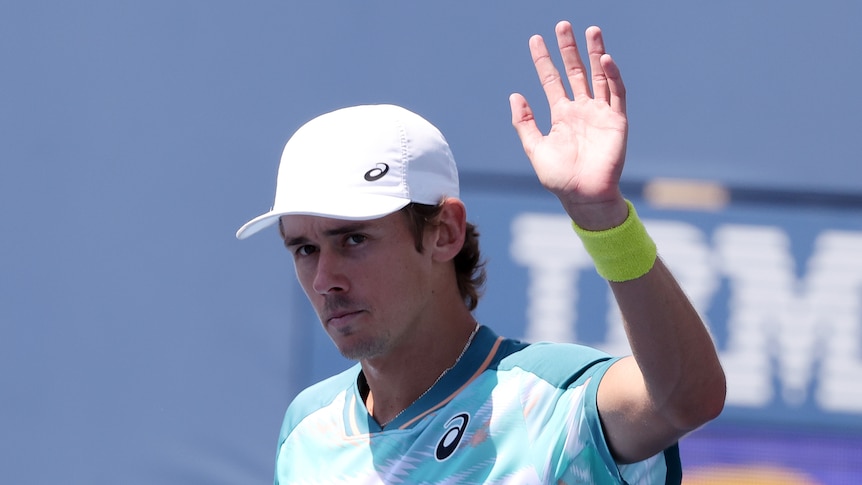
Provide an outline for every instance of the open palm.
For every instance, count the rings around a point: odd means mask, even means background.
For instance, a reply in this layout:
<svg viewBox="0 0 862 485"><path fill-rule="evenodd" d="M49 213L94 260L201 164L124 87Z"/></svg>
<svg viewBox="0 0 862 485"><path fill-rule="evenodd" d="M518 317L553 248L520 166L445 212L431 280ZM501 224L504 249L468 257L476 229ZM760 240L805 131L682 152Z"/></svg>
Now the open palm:
<svg viewBox="0 0 862 485"><path fill-rule="evenodd" d="M543 39L539 35L530 38L530 48L535 67L547 97L551 113L551 127L547 135L542 134L536 124L532 110L524 97L514 93L510 99L513 125L541 183L561 200L565 206L599 204L620 200L619 183L625 158L627 131L627 120L625 110L625 89L616 65L609 55L605 53L601 32L596 26L586 30L591 72L592 89L569 23L560 21L555 30L567 78L573 92L573 100L568 96L562 77L554 65Z"/></svg>

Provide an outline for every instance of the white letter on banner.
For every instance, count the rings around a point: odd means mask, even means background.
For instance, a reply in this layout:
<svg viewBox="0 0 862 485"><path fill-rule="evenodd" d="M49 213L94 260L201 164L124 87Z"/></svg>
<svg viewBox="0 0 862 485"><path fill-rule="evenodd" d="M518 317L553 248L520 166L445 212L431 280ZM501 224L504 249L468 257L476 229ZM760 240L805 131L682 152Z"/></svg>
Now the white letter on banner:
<svg viewBox="0 0 862 485"><path fill-rule="evenodd" d="M862 247L862 235L855 233L825 232L818 238L803 281L796 279L788 236L778 227L727 225L717 229L715 236L717 250L723 259L722 267L730 279L731 293L728 326L729 341L722 360L728 379L728 404L755 406L766 405L773 395L772 376L776 375L781 383L782 399L789 404L801 404L807 397L817 364L821 363L816 397L823 409L862 412L859 385L862 380L862 366L860 362L860 290L862 286L862 261L857 254ZM772 362L778 363L774 375Z"/></svg>
<svg viewBox="0 0 862 485"><path fill-rule="evenodd" d="M782 360L782 367L786 367L788 398L793 399L790 393L804 391L808 380L813 354L806 344L814 341L810 325L805 325L793 315L799 309L790 307L799 302L791 297L795 292L794 262L789 249L789 241L784 231L776 227L726 225L717 229L714 237L718 252L723 259L722 268L730 280L730 291L727 350L722 356L722 363L727 375L728 387L727 403L746 406L764 406L772 399L773 393L771 360L784 352L774 349L772 343L783 334L788 334L787 341L777 344L782 348L794 348L795 355ZM788 323L796 323L785 329L780 328Z"/></svg>
<svg viewBox="0 0 862 485"><path fill-rule="evenodd" d="M728 405L755 407L765 406L774 398L773 378L781 382L781 398L790 405L805 402L812 387L817 404L826 411L862 413L862 255L862 232L824 231L817 239L803 279L797 278L788 235L780 227L737 225L722 225L714 231L715 253L711 252L699 227L680 221L644 221L659 247L659 253L699 310L709 308L722 272L728 277L730 290L726 350L720 354L728 379ZM525 213L513 219L511 253L513 260L529 270L526 340L576 342L576 287L580 271L594 271L591 260L571 230L566 216ZM608 291L608 337L598 347L617 356L630 353L617 305Z"/></svg>
<svg viewBox="0 0 862 485"><path fill-rule="evenodd" d="M815 315L815 322L821 342L825 342L823 351L820 356L819 379L815 394L819 406L828 411L862 413L862 233L845 231L824 231L817 239L813 256L809 262L807 286L811 310Z"/></svg>
<svg viewBox="0 0 862 485"><path fill-rule="evenodd" d="M592 261L573 232L570 221L566 216L530 213L524 213L515 217L511 224L512 238L510 253L514 261L527 267L529 271L527 321L525 340L533 341L575 342L575 334L577 294L576 290L578 271L592 267Z"/></svg>
<svg viewBox="0 0 862 485"><path fill-rule="evenodd" d="M522 213L513 220L510 253L514 261L527 267L529 272L527 321L525 340L533 341L576 342L576 316L577 294L576 287L580 271L595 271L592 261L571 229L571 222L566 216L532 213ZM718 282L711 255L701 230L694 225L673 221L644 221L645 226L658 244L660 254L686 290L694 305L699 308L707 308ZM605 341L597 347L614 355L625 355L631 352L622 324L620 313L612 294L608 290L608 333Z"/></svg>

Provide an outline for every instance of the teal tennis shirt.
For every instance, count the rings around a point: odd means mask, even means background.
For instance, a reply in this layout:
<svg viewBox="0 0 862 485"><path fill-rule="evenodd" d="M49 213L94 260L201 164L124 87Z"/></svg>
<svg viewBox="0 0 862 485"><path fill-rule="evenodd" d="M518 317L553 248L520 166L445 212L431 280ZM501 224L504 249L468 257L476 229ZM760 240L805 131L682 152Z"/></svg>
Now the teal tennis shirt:
<svg viewBox="0 0 862 485"><path fill-rule="evenodd" d="M411 484L680 484L681 469L676 445L649 459L629 465L616 465L603 435L596 404L598 383L614 359L595 349L573 344L536 343L531 345L498 336L483 326L462 358L435 386L383 430L368 413L359 390L364 380L359 365L303 390L287 409L277 448L275 484Z"/></svg>

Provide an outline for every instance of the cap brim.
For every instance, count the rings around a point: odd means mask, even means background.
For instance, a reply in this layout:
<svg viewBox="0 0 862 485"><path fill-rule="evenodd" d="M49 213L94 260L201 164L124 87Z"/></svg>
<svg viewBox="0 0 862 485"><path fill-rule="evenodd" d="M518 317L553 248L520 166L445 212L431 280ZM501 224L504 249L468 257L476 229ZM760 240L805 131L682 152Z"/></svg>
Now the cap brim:
<svg viewBox="0 0 862 485"><path fill-rule="evenodd" d="M366 195L346 205L340 198L321 199L291 208L275 208L248 221L236 232L236 237L241 240L246 238L276 223L279 217L286 215L306 215L346 220L369 220L383 217L401 209L409 204L410 200L390 196Z"/></svg>
<svg viewBox="0 0 862 485"><path fill-rule="evenodd" d="M240 227L236 233L236 238L242 240L274 224L282 214L271 211L254 218Z"/></svg>

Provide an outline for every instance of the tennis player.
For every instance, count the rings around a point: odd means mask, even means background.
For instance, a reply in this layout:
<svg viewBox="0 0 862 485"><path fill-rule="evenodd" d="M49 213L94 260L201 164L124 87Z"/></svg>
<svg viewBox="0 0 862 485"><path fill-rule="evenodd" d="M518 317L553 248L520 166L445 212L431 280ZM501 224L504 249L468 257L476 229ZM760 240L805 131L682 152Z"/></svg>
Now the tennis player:
<svg viewBox="0 0 862 485"><path fill-rule="evenodd" d="M626 95L618 67L605 48L601 31L594 26L586 30L586 64L580 54L569 22L559 22L555 29L564 69L559 73L541 36L530 38L530 52L551 111L551 128L546 135L538 129L529 103L518 93L510 97L512 122L540 182L558 198L599 272L608 281L623 316L633 356L611 356L587 346L559 343L526 343L495 335L493 322L477 322L473 314L484 278L476 231L459 196L458 174L450 148L440 131L419 115L393 105L355 106L324 114L302 126L286 144L280 164L274 208L240 228L240 239L275 224L294 260L297 277L336 348L358 364L301 392L287 409L277 446L275 484L476 484L681 483L678 439L720 414L725 402L725 378L706 327L661 259L631 204L621 194L619 183L625 159L627 134Z"/></svg>

